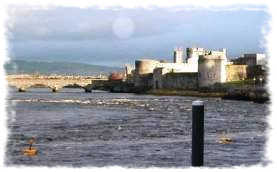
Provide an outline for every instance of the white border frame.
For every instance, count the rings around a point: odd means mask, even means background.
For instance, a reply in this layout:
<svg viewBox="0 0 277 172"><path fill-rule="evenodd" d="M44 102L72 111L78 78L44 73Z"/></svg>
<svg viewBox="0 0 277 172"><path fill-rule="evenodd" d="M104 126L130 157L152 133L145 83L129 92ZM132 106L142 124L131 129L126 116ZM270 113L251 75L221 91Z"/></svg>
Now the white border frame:
<svg viewBox="0 0 277 172"><path fill-rule="evenodd" d="M231 0L227 1L217 0L199 0L195 1L191 0L184 1L178 0L162 0L158 1L140 0L104 0L100 1L84 0L58 0L54 1L48 0L2 0L0 3L0 52L1 58L0 62L1 66L6 62L9 58L7 53L8 51L8 46L6 38L6 29L5 25L8 21L7 10L8 6L13 5L19 6L28 5L40 8L50 8L54 6L75 7L86 8L92 6L96 6L103 9L119 6L126 8L135 8L140 7L150 9L154 7L160 7L162 8L180 6L188 6L191 10L195 7L205 8L213 10L218 9L234 10L242 8L247 9L249 5L264 5L268 7L268 12L272 17L269 22L269 26L271 30L267 35L265 35L267 53L269 57L269 69L270 67L269 76L269 84L268 84L271 96L271 103L270 108L271 114L268 119L268 122L271 129L267 132L266 158L272 162L264 166L260 165L248 167L240 167L225 169L223 170L261 170L266 168L266 170L273 169L277 169L274 160L276 158L275 151L277 154L276 141L276 127L275 120L277 123L276 116L277 109L272 108L276 107L275 100L276 95L273 88L277 88L276 83L277 83L274 79L274 74L277 73L276 61L277 55L277 48L275 48L277 44L276 23L273 19L276 19L276 10L274 10L274 1L256 0ZM3 68L1 67L0 70L1 75L0 80L0 88L2 91L0 95L1 113L0 117L1 121L0 128L1 137L0 152L1 170L9 171L13 170L44 171L48 171L50 168L44 167L8 167L4 166L4 161L7 133L6 122L7 118L6 113L6 109L7 85ZM124 171L128 170L135 171L143 170L174 171L183 171L183 169L154 168L142 169L130 169L118 167L107 168L96 169L100 171L117 170ZM62 167L57 170L71 171L75 171L75 168L68 168ZM83 171L92 170L97 168L79 168L78 170ZM203 168L206 170L217 170L217 168ZM200 169L192 169L196 171ZM51 168L52 170L57 168Z"/></svg>

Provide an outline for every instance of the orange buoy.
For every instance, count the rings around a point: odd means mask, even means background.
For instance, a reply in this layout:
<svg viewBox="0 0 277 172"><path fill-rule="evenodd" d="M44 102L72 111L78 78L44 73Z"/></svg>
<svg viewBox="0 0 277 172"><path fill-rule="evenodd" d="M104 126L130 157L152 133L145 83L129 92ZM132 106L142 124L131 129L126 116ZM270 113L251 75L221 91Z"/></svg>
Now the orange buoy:
<svg viewBox="0 0 277 172"><path fill-rule="evenodd" d="M31 148L26 148L23 150L23 154L27 156L33 156L37 155L37 150L38 149L34 148L29 149Z"/></svg>
<svg viewBox="0 0 277 172"><path fill-rule="evenodd" d="M32 147L33 143L35 142L35 138L33 136L29 141L29 147L24 149L23 150L23 155L29 156L33 156L37 155L37 149Z"/></svg>

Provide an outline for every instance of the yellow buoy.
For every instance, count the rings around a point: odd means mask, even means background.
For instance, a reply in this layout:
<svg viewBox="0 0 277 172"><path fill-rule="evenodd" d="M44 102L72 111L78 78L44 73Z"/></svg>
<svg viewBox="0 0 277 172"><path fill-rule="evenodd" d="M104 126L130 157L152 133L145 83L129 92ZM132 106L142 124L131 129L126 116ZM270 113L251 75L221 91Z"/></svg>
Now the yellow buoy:
<svg viewBox="0 0 277 172"><path fill-rule="evenodd" d="M221 137L219 141L220 144L228 144L232 142L232 139L225 136L223 137Z"/></svg>
<svg viewBox="0 0 277 172"><path fill-rule="evenodd" d="M24 149L23 150L23 155L29 156L33 156L37 155L37 149L32 147L32 145L35 141L35 139L33 136L29 141L29 147Z"/></svg>

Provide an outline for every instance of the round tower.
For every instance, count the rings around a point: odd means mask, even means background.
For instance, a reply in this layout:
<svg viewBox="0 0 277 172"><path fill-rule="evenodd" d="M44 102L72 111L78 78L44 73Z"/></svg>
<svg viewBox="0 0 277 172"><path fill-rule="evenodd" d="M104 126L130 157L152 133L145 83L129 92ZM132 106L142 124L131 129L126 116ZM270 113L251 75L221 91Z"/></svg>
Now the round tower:
<svg viewBox="0 0 277 172"><path fill-rule="evenodd" d="M226 69L227 59L225 55L218 56L216 55L201 55L199 56L198 69L199 77L198 79L200 88L201 87L208 86L212 85L216 83L222 83L226 82Z"/></svg>
<svg viewBox="0 0 277 172"><path fill-rule="evenodd" d="M158 63L159 65L159 61L155 60L147 59L139 59L141 60L136 60L135 63L135 68L136 74L141 75L146 74L153 73L153 72L156 67Z"/></svg>

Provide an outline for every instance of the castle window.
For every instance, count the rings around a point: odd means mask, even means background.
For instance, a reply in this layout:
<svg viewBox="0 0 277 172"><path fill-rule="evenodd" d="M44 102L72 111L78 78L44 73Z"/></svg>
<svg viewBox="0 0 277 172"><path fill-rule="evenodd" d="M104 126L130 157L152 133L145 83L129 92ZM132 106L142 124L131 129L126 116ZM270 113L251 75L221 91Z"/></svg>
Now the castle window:
<svg viewBox="0 0 277 172"><path fill-rule="evenodd" d="M216 74L212 72L208 72L207 74L207 78L214 79L216 75Z"/></svg>

